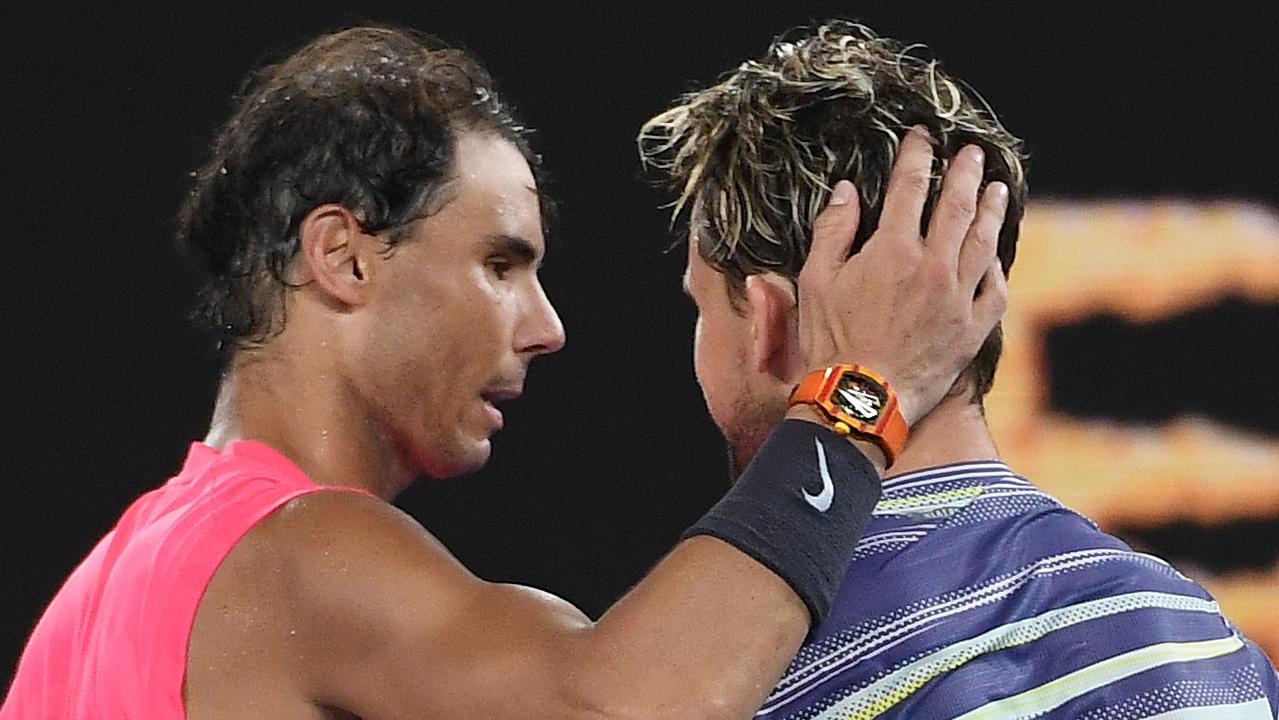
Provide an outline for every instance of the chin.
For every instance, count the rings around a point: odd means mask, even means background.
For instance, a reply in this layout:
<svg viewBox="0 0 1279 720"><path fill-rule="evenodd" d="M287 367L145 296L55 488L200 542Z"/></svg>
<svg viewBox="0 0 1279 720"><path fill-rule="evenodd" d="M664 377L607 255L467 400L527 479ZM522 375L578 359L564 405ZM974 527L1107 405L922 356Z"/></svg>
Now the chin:
<svg viewBox="0 0 1279 720"><path fill-rule="evenodd" d="M452 477L474 473L480 471L487 463L491 456L492 450L490 440L486 438L481 440L468 443L455 458L455 467L448 477Z"/></svg>
<svg viewBox="0 0 1279 720"><path fill-rule="evenodd" d="M434 448L432 452L426 453L417 464L421 472L430 477L437 479L445 479L478 472L487 462L491 454L491 444L488 438L476 439L468 437L459 437L452 448Z"/></svg>

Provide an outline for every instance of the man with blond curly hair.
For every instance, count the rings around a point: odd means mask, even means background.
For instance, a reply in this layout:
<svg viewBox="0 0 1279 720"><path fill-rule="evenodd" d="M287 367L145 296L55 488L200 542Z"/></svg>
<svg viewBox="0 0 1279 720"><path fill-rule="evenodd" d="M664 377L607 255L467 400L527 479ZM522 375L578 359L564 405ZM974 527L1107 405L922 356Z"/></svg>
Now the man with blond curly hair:
<svg viewBox="0 0 1279 720"><path fill-rule="evenodd" d="M684 286L699 310L694 362L709 410L730 443L738 469L753 459L773 424L791 408L808 406L837 432L867 438L883 447L893 473L859 543L830 616L807 641L758 714L765 718L1090 718L1191 718L1272 719L1279 704L1279 682L1269 660L1225 619L1208 593L1160 559L1137 553L1045 494L1003 464L985 422L982 398L991 387L1003 340L998 326L938 407L906 434L892 413L892 395L873 373L851 366L812 374L801 362L800 320L810 300L796 283L820 211L832 197L853 199L861 217L852 250L886 273L896 260L865 241L879 228L900 223L900 207L890 192L893 163L930 143L936 159L910 171L921 192L920 252L936 247L935 229L962 214L994 215L1004 194L1008 209L998 233L997 261L977 290L979 297L1013 262L1027 191L1022 146L977 94L914 46L905 46L853 23L833 22L776 40L761 58L743 63L710 88L691 93L644 125L639 139L642 158L662 173L676 194L676 217L688 222L689 257ZM947 177L970 171L986 191L956 203ZM830 485L807 488L807 500L818 509L829 501ZM944 292L955 280L940 272L923 292Z"/></svg>

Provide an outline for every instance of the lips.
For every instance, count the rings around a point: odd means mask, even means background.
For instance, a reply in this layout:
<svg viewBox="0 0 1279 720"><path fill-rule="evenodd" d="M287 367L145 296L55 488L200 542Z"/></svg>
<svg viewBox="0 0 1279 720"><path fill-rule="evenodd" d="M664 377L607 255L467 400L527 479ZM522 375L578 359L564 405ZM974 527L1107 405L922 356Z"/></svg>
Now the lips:
<svg viewBox="0 0 1279 720"><path fill-rule="evenodd" d="M500 430L504 425L504 418L496 404L518 398L522 393L522 388L517 386L507 387L490 388L481 392L480 396L484 403L484 408L494 430Z"/></svg>
<svg viewBox="0 0 1279 720"><path fill-rule="evenodd" d="M490 404L494 404L518 398L522 393L522 387L518 386L490 388L481 392L481 398Z"/></svg>

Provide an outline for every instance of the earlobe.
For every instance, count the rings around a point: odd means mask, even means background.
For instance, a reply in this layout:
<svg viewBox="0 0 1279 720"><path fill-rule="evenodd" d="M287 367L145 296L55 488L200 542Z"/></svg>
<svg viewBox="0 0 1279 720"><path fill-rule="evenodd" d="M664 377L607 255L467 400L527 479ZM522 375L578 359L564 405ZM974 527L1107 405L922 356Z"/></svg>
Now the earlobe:
<svg viewBox="0 0 1279 720"><path fill-rule="evenodd" d="M770 274L754 275L746 277L746 295L749 308L752 338L752 364L755 371L772 375L776 380L788 381L796 371L797 355L796 299L793 285L784 276Z"/></svg>
<svg viewBox="0 0 1279 720"><path fill-rule="evenodd" d="M369 267L366 253L369 237L364 233L358 221L347 208L334 204L326 204L313 209L303 220L299 228L299 269L304 275L300 282L313 284L315 288L337 302L350 306L364 304Z"/></svg>

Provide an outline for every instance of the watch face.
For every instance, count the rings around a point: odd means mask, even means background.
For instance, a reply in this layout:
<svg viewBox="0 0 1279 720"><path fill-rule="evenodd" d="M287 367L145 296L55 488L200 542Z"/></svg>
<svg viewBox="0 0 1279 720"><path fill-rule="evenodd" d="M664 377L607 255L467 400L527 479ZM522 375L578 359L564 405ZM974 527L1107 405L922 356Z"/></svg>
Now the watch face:
<svg viewBox="0 0 1279 720"><path fill-rule="evenodd" d="M831 400L850 416L867 423L873 423L878 420L886 403L886 396L882 388L876 383L857 373L847 372L842 375L831 396Z"/></svg>

